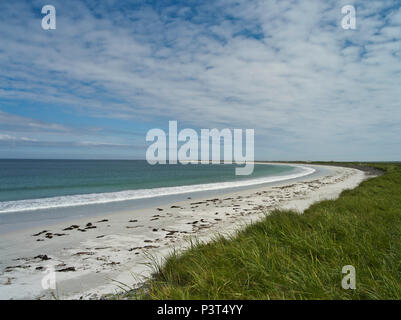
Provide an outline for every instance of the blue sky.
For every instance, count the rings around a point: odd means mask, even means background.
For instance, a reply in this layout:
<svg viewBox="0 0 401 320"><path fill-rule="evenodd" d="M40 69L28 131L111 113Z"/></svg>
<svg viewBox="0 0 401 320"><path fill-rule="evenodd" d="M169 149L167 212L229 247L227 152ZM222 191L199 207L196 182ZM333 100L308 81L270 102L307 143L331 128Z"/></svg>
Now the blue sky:
<svg viewBox="0 0 401 320"><path fill-rule="evenodd" d="M144 159L147 145L145 133L153 127L167 130L168 120L177 120L180 128L255 128L255 155L257 159L290 160L401 160L401 4L399 0L329 1L257 1L253 0L175 1L24 1L1 1L0 48L0 158L27 158ZM54 5L57 11L57 30L45 31L41 28L41 7L47 4ZM355 5L357 14L357 30L345 30L341 28L342 5Z"/></svg>

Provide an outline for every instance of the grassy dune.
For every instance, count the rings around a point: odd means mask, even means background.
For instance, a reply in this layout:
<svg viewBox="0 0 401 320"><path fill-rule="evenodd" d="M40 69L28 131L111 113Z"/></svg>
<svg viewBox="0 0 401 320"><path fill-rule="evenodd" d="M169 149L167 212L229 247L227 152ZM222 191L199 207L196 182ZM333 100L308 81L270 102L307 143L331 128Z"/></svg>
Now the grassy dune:
<svg viewBox="0 0 401 320"><path fill-rule="evenodd" d="M159 299L401 299L401 164L370 164L385 171L383 175L367 180L354 190L344 191L338 200L319 202L300 215L290 211L276 211L266 217L261 221L253 224L229 239L219 238L208 244L195 244L181 255L171 255L165 265L158 267L158 270L143 292L127 295L132 298ZM341 286L343 265L353 265L356 270L356 290L344 290Z"/></svg>

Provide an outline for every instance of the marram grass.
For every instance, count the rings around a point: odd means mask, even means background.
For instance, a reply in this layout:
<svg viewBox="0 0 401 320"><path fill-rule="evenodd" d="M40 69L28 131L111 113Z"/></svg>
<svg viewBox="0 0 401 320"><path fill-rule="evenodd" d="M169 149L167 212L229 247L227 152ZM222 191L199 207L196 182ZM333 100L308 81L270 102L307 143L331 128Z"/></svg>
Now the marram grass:
<svg viewBox="0 0 401 320"><path fill-rule="evenodd" d="M312 206L302 215L289 211L276 211L227 239L220 237L207 244L196 243L182 254L172 254L164 265L158 266L157 271L142 291L128 294L123 298L162 299L401 299L401 164L370 164L384 170L384 175L365 181L353 190L344 191L337 200L323 201ZM353 265L356 270L356 290L344 290L341 285L341 281L344 276L341 271L344 265Z"/></svg>

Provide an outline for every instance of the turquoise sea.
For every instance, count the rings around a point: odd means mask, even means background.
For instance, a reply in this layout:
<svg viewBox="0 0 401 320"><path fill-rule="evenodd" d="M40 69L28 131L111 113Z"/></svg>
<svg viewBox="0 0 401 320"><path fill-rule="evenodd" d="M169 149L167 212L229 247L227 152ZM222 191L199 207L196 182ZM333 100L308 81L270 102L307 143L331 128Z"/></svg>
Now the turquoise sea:
<svg viewBox="0 0 401 320"><path fill-rule="evenodd" d="M213 190L264 183L298 177L306 174L305 169L284 165L274 165L256 164L252 176L235 176L236 165L216 164L200 165L202 164L150 165L145 161L95 160L0 160L0 213L43 209L103 203L146 198L207 190Z"/></svg>

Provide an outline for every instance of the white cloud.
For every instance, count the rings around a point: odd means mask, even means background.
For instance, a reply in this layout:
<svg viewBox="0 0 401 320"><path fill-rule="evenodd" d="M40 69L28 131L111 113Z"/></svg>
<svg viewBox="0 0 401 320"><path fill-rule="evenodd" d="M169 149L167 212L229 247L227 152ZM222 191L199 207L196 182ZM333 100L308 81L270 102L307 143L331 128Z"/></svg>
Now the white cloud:
<svg viewBox="0 0 401 320"><path fill-rule="evenodd" d="M198 13L192 20L186 20L191 8L174 8L158 11L148 6L135 10L106 11L100 4L96 11L105 11L100 19L82 3L56 2L54 6L59 7L56 33L43 32L33 12L21 4L18 17L13 24L6 19L0 22L3 50L0 54L0 65L4 70L0 79L1 94L3 98L17 100L33 100L48 104L67 106L82 114L91 116L151 121L156 117L175 119L187 126L256 128L256 138L265 144L259 149L265 158L271 157L272 150L283 157L309 156L305 151L312 146L328 157L340 154L346 157L356 157L360 154L374 158L376 154L390 154L400 141L401 101L400 79L401 67L399 48L401 43L400 26L401 10L395 8L384 17L379 13L395 5L396 1L235 1L222 0L200 6ZM341 6L353 2L357 9L357 30L342 30L341 25ZM247 36L249 32L260 33L259 39ZM13 10L10 3L1 11ZM280 152L278 145L287 153Z"/></svg>
<svg viewBox="0 0 401 320"><path fill-rule="evenodd" d="M5 134L0 134L0 141L11 142L35 142L38 140L25 137L18 137Z"/></svg>

